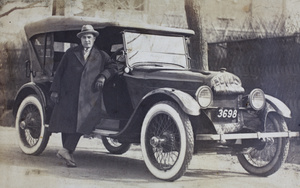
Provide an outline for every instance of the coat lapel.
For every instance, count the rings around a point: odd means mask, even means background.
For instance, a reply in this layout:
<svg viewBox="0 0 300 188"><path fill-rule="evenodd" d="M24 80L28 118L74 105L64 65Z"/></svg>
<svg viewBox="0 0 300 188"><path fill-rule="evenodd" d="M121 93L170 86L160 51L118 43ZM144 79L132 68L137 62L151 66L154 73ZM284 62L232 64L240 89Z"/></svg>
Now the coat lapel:
<svg viewBox="0 0 300 188"><path fill-rule="evenodd" d="M79 61L82 65L83 67L86 63L83 56L83 47L81 46L77 48L74 52L75 55Z"/></svg>
<svg viewBox="0 0 300 188"><path fill-rule="evenodd" d="M99 53L98 49L94 46L91 50L89 56L90 57L88 57L86 62L88 63L89 62L93 62L101 60L99 58Z"/></svg>

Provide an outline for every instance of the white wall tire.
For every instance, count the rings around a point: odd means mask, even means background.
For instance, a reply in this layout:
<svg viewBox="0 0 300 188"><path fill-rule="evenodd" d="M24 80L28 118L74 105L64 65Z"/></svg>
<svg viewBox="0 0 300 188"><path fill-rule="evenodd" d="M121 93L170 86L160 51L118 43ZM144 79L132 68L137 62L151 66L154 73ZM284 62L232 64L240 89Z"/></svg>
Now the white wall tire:
<svg viewBox="0 0 300 188"><path fill-rule="evenodd" d="M20 105L17 112L16 116L15 125L17 132L17 137L19 146L22 151L26 154L33 155L37 155L41 154L44 150L48 142L50 134L45 130L43 109L40 101L36 95L30 95L24 99Z"/></svg>
<svg viewBox="0 0 300 188"><path fill-rule="evenodd" d="M251 147L251 150L245 154L241 154L237 155L239 161L242 166L245 170L251 174L264 177L271 175L279 170L279 169L285 161L288 153L289 147L289 138L270 138L273 142L267 142L264 147L258 149L255 147ZM267 119L266 126L266 132L275 132L288 131L287 125L284 120L279 118L273 114L269 114Z"/></svg>
<svg viewBox="0 0 300 188"><path fill-rule="evenodd" d="M141 147L144 160L149 171L157 178L168 181L173 181L181 177L185 172L191 159L192 159L194 144L194 138L191 123L187 115L181 110L177 104L167 101L156 103L150 110L149 110L144 119L141 131Z"/></svg>

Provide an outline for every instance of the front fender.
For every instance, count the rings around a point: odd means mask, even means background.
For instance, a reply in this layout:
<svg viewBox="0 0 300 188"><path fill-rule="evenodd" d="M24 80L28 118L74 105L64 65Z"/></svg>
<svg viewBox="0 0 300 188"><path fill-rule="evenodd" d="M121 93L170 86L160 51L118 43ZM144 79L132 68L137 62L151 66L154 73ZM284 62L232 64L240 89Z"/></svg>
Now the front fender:
<svg viewBox="0 0 300 188"><path fill-rule="evenodd" d="M265 94L266 102L265 114L266 114L273 111L274 112L276 112L284 117L289 118L291 118L291 111L283 102L276 98Z"/></svg>
<svg viewBox="0 0 300 188"><path fill-rule="evenodd" d="M196 100L190 95L184 92L177 90L169 88L160 88L150 92L143 97L135 108L135 109L122 131L116 134L108 135L112 138L117 138L119 141L135 143L139 143L140 139L140 135L142 123L145 116L148 111L152 105L160 101L167 100L174 100L182 109L186 113L193 116L197 116L200 115L200 107Z"/></svg>
<svg viewBox="0 0 300 188"><path fill-rule="evenodd" d="M170 88L160 88L153 91L152 91L143 97L142 101L146 100L148 98L157 94L162 94L166 95L170 97L178 103L178 104L183 110L186 113L193 116L197 116L200 115L200 106L196 100L190 95L186 93L179 90L174 89Z"/></svg>

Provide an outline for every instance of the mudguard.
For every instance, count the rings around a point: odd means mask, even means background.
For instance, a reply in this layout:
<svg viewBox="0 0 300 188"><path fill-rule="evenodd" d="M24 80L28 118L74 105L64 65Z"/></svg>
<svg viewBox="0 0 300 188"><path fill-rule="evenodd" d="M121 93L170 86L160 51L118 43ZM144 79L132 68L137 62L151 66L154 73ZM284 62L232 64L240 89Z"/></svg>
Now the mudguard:
<svg viewBox="0 0 300 188"><path fill-rule="evenodd" d="M141 101L143 101L149 97L150 97L156 94L164 94L170 97L178 103L179 105L183 110L186 113L193 116L197 116L200 115L200 106L196 100L190 95L188 93L182 92L182 91L170 88L160 88L153 91L152 91L143 97Z"/></svg>
<svg viewBox="0 0 300 188"><path fill-rule="evenodd" d="M29 95L31 94L35 94L38 95L41 101L41 103L43 107L44 112L45 112L45 108L47 103L46 100L43 90L36 84L32 82L31 82L24 84L18 91L14 101L13 110L13 114L16 115L17 111L19 106L23 100L25 98Z"/></svg>
<svg viewBox="0 0 300 188"><path fill-rule="evenodd" d="M276 98L265 94L266 102L266 106L265 111L266 114L273 111L274 112L276 112L284 117L289 118L291 118L291 111L283 102Z"/></svg>
<svg viewBox="0 0 300 188"><path fill-rule="evenodd" d="M144 96L136 107L133 113L125 126L122 131L116 134L110 134L109 137L116 138L120 141L124 142L139 143L140 139L141 126L143 121L143 118L147 112L147 107L145 110L145 104L153 104L156 102L170 98L177 102L183 111L189 115L196 116L200 115L200 106L196 100L190 95L184 92L177 90L169 88L160 88L150 92Z"/></svg>
<svg viewBox="0 0 300 188"><path fill-rule="evenodd" d="M278 119L280 122L280 124L285 124L284 118L282 117L291 118L291 112L290 110L283 102L276 98L265 94L266 101L266 105L263 111L263 117L262 117L264 121L264 128L266 127L266 123L267 119L269 113L274 112L280 115L279 119Z"/></svg>

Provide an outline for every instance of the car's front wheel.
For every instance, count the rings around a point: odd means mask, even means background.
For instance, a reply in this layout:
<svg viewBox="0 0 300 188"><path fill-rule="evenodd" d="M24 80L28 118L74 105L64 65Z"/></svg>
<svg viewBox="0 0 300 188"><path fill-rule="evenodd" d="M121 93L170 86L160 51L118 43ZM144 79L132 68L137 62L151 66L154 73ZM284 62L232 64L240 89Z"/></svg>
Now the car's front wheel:
<svg viewBox="0 0 300 188"><path fill-rule="evenodd" d="M149 110L144 119L141 132L141 147L145 163L150 172L156 177L163 180L173 181L181 177L185 172L192 157L194 145L194 138L191 123L188 117L177 104L167 101L156 103L150 110Z"/></svg>
<svg viewBox="0 0 300 188"><path fill-rule="evenodd" d="M38 155L42 153L46 147L49 139L50 133L45 129L44 120L44 115L42 106L38 96L34 95L30 95L24 99L20 105L17 112L16 117L15 124L18 135L18 140L19 146L24 153L31 155Z"/></svg>
<svg viewBox="0 0 300 188"><path fill-rule="evenodd" d="M252 147L249 147L247 152L243 154L239 154L238 159L243 168L250 173L255 175L262 176L268 176L274 173L279 169L286 159L289 147L289 138L267 138L261 141L261 143L256 145ZM267 119L266 126L266 132L279 132L288 130L285 121L277 116L273 114L269 114Z"/></svg>

